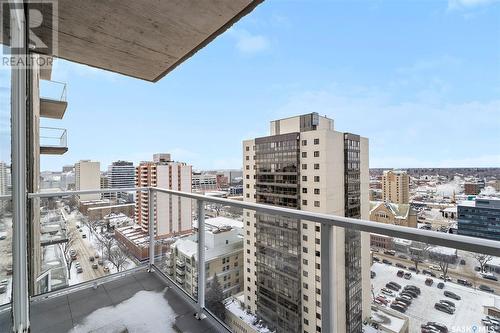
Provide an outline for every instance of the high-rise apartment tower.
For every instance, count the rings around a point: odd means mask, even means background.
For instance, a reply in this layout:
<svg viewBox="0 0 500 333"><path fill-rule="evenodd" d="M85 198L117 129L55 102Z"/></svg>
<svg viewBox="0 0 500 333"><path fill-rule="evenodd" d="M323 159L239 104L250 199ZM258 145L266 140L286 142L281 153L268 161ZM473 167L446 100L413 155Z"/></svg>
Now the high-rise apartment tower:
<svg viewBox="0 0 500 333"><path fill-rule="evenodd" d="M409 188L410 178L406 171L401 171L387 170L389 171L384 171L382 180L383 200L389 202L399 204L409 204Z"/></svg>
<svg viewBox="0 0 500 333"><path fill-rule="evenodd" d="M264 214L246 210L244 214L245 224L244 254L246 267L245 274L245 305L271 328L280 333L324 332L327 327L322 327L322 311L330 311L331 319L329 332L361 332L362 320L368 316L370 311L369 244L369 234L333 227L331 236L333 253L327 263L333 294L321 289L322 244L320 224L280 216ZM257 138L243 142L244 201L254 202L341 216L368 219L369 205L368 139L353 134L334 131L334 120L312 113L271 122L270 136Z"/></svg>

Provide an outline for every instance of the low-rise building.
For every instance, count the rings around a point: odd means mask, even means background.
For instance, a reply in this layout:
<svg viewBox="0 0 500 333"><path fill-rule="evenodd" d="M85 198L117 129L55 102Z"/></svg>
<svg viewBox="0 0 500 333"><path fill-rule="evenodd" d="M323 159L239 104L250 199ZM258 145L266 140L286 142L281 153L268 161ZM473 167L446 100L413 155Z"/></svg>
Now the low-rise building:
<svg viewBox="0 0 500 333"><path fill-rule="evenodd" d="M212 219L206 219L205 242L205 257L207 288L209 288L214 276L217 276L224 293L224 297L228 297L242 291L243 285L243 238L239 231L244 227L234 228L230 224L224 225L220 225L219 221L211 221ZM170 246L170 253L167 257L166 264L166 271L187 293L193 297L197 296L198 283L197 278L198 256L197 250L198 246L197 241L197 233L178 239ZM237 223L242 224L243 223L235 220L232 224Z"/></svg>

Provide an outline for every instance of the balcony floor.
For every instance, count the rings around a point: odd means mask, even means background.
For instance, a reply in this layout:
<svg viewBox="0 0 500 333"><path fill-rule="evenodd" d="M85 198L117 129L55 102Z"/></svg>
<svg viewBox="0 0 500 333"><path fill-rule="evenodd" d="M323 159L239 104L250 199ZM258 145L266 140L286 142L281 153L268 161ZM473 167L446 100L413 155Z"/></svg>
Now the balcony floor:
<svg viewBox="0 0 500 333"><path fill-rule="evenodd" d="M194 309L175 290L170 288L153 273L143 272L138 272L111 282L104 283L95 289L89 288L73 292L46 300L39 301L31 305L31 332L38 333L48 332L52 333L81 332L155 332L159 331L181 333L217 333L215 327L206 319L199 321L194 318ZM0 332L10 332L10 312L0 314Z"/></svg>

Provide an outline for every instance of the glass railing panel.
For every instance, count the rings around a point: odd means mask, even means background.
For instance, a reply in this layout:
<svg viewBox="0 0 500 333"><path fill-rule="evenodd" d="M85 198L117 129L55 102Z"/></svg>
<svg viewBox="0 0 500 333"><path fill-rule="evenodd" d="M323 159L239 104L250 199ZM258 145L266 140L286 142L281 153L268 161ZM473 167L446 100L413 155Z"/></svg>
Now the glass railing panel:
<svg viewBox="0 0 500 333"><path fill-rule="evenodd" d="M39 294L60 289L99 278L136 267L142 259L135 255L134 249L124 236L129 228L138 229L135 217L136 201L136 191L132 192L108 192L89 194L44 197L31 199L31 207L33 226L33 256L32 269L35 294Z"/></svg>
<svg viewBox="0 0 500 333"><path fill-rule="evenodd" d="M12 218L12 201L9 197L0 198L0 305L6 304L11 302L12 292Z"/></svg>
<svg viewBox="0 0 500 333"><path fill-rule="evenodd" d="M399 238L377 235L376 245L372 239L371 261L371 318L368 325L373 327L386 326L393 324L408 325L410 332L430 331L437 329L443 331L445 326L449 332L497 332L500 326L500 257L493 256ZM386 317L392 318L390 323L381 324ZM384 242L380 242L380 237L387 237Z"/></svg>
<svg viewBox="0 0 500 333"><path fill-rule="evenodd" d="M198 245L197 206L197 201L175 195L154 191L155 195L154 225L155 243L155 266L177 286L186 294L194 300L197 300L197 285Z"/></svg>
<svg viewBox="0 0 500 333"><path fill-rule="evenodd" d="M244 297L244 268L248 266L250 270L251 265L245 266L244 259L244 214L253 215L253 213L227 204L205 202L205 278L205 307L211 314L228 326L232 323L232 316L228 309L239 308Z"/></svg>

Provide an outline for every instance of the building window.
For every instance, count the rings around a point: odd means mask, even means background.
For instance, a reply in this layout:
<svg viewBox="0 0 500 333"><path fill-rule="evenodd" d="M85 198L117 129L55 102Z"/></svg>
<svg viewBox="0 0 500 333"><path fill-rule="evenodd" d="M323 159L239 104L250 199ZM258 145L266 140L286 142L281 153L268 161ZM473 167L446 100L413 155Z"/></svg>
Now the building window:
<svg viewBox="0 0 500 333"><path fill-rule="evenodd" d="M306 146L307 144L307 140L302 140L302 146Z"/></svg>
<svg viewBox="0 0 500 333"><path fill-rule="evenodd" d="M307 259L303 259L303 263L304 265L308 265L308 260Z"/></svg>
<svg viewBox="0 0 500 333"><path fill-rule="evenodd" d="M250 147L248 146L245 147L247 152L248 151L250 150Z"/></svg>
<svg viewBox="0 0 500 333"><path fill-rule="evenodd" d="M301 153L302 157L303 158L307 158L307 152L303 152Z"/></svg>
<svg viewBox="0 0 500 333"><path fill-rule="evenodd" d="M302 193L307 193L307 188L302 188Z"/></svg>
<svg viewBox="0 0 500 333"><path fill-rule="evenodd" d="M307 241L308 240L307 235L303 235L303 241Z"/></svg>
<svg viewBox="0 0 500 333"><path fill-rule="evenodd" d="M314 201L314 206L316 207L320 207L320 202L318 201Z"/></svg>
<svg viewBox="0 0 500 333"><path fill-rule="evenodd" d="M302 164L302 169L305 170L307 169L307 164Z"/></svg>
<svg viewBox="0 0 500 333"><path fill-rule="evenodd" d="M320 182L320 176L314 176L314 182Z"/></svg>
<svg viewBox="0 0 500 333"><path fill-rule="evenodd" d="M305 247L303 247L303 251L304 253L308 253L308 249Z"/></svg>
<svg viewBox="0 0 500 333"><path fill-rule="evenodd" d="M302 176L302 181L307 181L307 176Z"/></svg>
<svg viewBox="0 0 500 333"><path fill-rule="evenodd" d="M320 193L320 189L316 188L315 190L314 188L314 194L315 194L319 195Z"/></svg>
<svg viewBox="0 0 500 333"><path fill-rule="evenodd" d="M319 163L315 163L314 165L314 169L317 170L319 170L320 166Z"/></svg>
<svg viewBox="0 0 500 333"><path fill-rule="evenodd" d="M315 243L319 245L320 244L320 240L321 239L317 238L315 239Z"/></svg>
<svg viewBox="0 0 500 333"><path fill-rule="evenodd" d="M249 160L249 156L246 156L246 160L248 161Z"/></svg>
<svg viewBox="0 0 500 333"><path fill-rule="evenodd" d="M320 154L319 151L314 151L314 157L319 157Z"/></svg>
<svg viewBox="0 0 500 333"><path fill-rule="evenodd" d="M306 277L308 277L308 272L304 270L303 272L303 276Z"/></svg>
<svg viewBox="0 0 500 333"><path fill-rule="evenodd" d="M320 257L320 251L315 251L315 255L318 257Z"/></svg>
<svg viewBox="0 0 500 333"><path fill-rule="evenodd" d="M319 144L319 138L315 138L314 140L314 144L317 145Z"/></svg>
<svg viewBox="0 0 500 333"><path fill-rule="evenodd" d="M246 165L246 170L249 170L250 169L249 165Z"/></svg>
<svg viewBox="0 0 500 333"><path fill-rule="evenodd" d="M307 204L307 200L302 200L302 205L306 206Z"/></svg>
<svg viewBox="0 0 500 333"><path fill-rule="evenodd" d="M302 227L303 225L303 229L307 229L307 224L303 224Z"/></svg>
<svg viewBox="0 0 500 333"><path fill-rule="evenodd" d="M308 301L308 296L304 294L303 297L304 301Z"/></svg>

